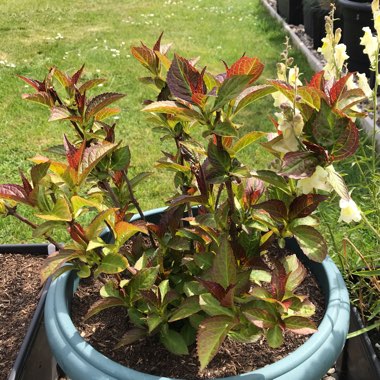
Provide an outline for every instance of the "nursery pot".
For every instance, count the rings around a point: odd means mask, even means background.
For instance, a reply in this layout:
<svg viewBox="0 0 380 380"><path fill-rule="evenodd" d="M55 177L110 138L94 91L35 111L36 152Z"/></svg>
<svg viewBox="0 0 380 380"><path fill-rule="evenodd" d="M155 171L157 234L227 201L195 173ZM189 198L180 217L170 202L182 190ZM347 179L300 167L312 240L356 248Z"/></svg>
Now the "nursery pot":
<svg viewBox="0 0 380 380"><path fill-rule="evenodd" d="M349 325L349 316L350 308L348 294L344 281L338 269L330 258L326 258L322 264L312 262L305 257L294 240L290 239L288 245L310 269L315 275L325 296L326 306L326 313L317 330L303 345L283 359L263 368L236 376L222 378L226 380L267 380L271 379L294 380L320 380L336 360L343 348ZM70 316L70 301L78 285L79 281L74 272L66 272L54 281L49 290L45 306L45 320L48 339L50 346L57 361L61 367L72 380L81 380L85 379L98 380L170 380L165 377L159 377L140 372L123 366L106 357L97 351L82 338L74 326ZM156 209L145 214L148 220L158 220L163 209Z"/></svg>
<svg viewBox="0 0 380 380"><path fill-rule="evenodd" d="M50 278L45 284L40 293L40 297L15 361L9 375L8 380L28 380L32 379L45 380L51 380L57 377L56 372L56 363L52 355L47 342L43 319L44 306L46 297L51 281ZM0 245L0 253L13 254L28 254L46 256L56 251L54 244L7 244L5 245Z"/></svg>

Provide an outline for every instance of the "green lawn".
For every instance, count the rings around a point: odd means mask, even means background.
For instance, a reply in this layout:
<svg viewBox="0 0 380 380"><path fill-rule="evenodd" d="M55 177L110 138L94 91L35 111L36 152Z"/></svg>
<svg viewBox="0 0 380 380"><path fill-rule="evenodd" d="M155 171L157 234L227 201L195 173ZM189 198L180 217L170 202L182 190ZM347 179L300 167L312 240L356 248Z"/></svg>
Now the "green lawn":
<svg viewBox="0 0 380 380"><path fill-rule="evenodd" d="M0 139L0 183L19 182L18 169L27 170L30 164L27 160L45 148L61 143L62 133L68 131L59 123L47 123L49 110L21 99L22 93L31 91L16 75L21 75L42 79L50 66L54 65L71 74L85 62L87 78L104 77L109 80L99 91L114 91L128 94L119 104L123 110L118 121L119 137L125 139L132 149L134 170L139 171L152 170L153 163L160 157L163 147L140 111L142 100L155 96L138 82L137 78L146 74L140 66L131 56L129 46L138 44L142 40L149 45L153 44L160 33L164 31L163 43L173 42L172 50L188 58L200 57L199 66L207 65L208 69L216 74L224 69L222 59L231 64L244 53L250 56L258 56L266 65L263 77L274 77L276 65L283 47L285 36L282 30L265 11L258 0L146 1L88 0L84 1L8 0L0 9L0 113L2 125ZM138 194L143 208L147 209L162 205L169 192L165 173L155 173L139 190ZM240 122L248 129L271 129L268 110L271 103L269 97L241 113ZM0 243L17 243L31 240L31 233L17 222L7 218L0 221ZM307 78L311 72L301 54L294 51L294 57ZM248 151L249 160L262 162L268 159L263 152Z"/></svg>

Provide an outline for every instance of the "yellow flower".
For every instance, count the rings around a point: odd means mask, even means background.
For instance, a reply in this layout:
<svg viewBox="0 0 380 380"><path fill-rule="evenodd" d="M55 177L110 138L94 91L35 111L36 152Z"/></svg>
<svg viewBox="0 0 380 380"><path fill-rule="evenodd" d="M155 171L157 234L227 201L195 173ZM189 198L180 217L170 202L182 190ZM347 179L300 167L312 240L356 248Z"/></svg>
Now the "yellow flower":
<svg viewBox="0 0 380 380"><path fill-rule="evenodd" d="M364 93L366 97L370 98L372 95L372 90L369 85L368 82L366 75L363 73L359 73L357 74L358 80L358 86Z"/></svg>
<svg viewBox="0 0 380 380"><path fill-rule="evenodd" d="M317 190L322 190L330 192L332 189L330 184L328 181L328 173L322 166L317 166L315 172L310 177L298 180L297 187L301 192L303 194L307 194L312 193L314 189Z"/></svg>
<svg viewBox="0 0 380 380"><path fill-rule="evenodd" d="M376 37L372 35L371 29L368 27L364 27L361 29L365 32L364 33L363 37L361 37L360 44L364 46L365 47L363 51L364 53L368 55L370 62L372 67L375 68L376 62L376 57L378 46L377 38Z"/></svg>
<svg viewBox="0 0 380 380"><path fill-rule="evenodd" d="M353 221L358 222L362 219L359 208L353 200L351 197L349 200L341 199L339 203L339 205L341 209L341 213L338 222L343 221L347 223L349 223Z"/></svg>
<svg viewBox="0 0 380 380"><path fill-rule="evenodd" d="M337 68L340 72L342 70L344 63L349 57L346 52L346 45L342 44L337 44L339 45L336 45L334 54L335 62Z"/></svg>

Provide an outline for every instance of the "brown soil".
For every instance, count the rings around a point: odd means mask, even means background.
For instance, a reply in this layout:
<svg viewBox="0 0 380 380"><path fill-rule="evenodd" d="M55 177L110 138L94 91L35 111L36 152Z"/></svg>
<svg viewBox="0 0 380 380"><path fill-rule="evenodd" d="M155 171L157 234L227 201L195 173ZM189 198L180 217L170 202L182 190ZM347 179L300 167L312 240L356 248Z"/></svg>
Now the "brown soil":
<svg viewBox="0 0 380 380"><path fill-rule="evenodd" d="M85 280L74 296L72 307L72 318L82 337L103 354L124 365L139 371L159 376L192 380L231 376L250 371L272 363L286 356L304 343L307 337L290 333L286 334L284 345L277 349L270 348L264 340L249 344L244 344L229 340L225 341L219 352L204 371L199 372L199 364L196 353L196 347L192 348L189 356L176 356L167 351L154 336L130 346L126 346L117 350L113 349L118 341L129 327L127 317L126 310L122 308L114 308L106 310L84 323L83 317L88 309L99 297L98 292L102 284L97 281L94 286L92 280ZM307 295L316 306L317 310L314 320L318 325L324 315L324 299L314 277L310 272L298 292Z"/></svg>
<svg viewBox="0 0 380 380"><path fill-rule="evenodd" d="M7 379L25 335L37 303L39 298L39 292L41 288L39 276L39 272L44 258L39 256L19 254L0 254L0 361L0 380Z"/></svg>

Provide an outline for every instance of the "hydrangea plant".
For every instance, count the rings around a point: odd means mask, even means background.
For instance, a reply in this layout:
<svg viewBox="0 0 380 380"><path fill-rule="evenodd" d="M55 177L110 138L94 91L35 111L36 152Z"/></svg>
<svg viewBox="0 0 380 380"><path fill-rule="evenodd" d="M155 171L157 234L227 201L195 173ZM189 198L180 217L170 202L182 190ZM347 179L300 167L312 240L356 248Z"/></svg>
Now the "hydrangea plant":
<svg viewBox="0 0 380 380"><path fill-rule="evenodd" d="M327 33L322 50L327 61L326 68L305 83L286 48L277 67L277 79L259 82L264 66L259 58L243 56L231 64L225 63L225 70L217 75L197 66L196 60L187 59L177 54L169 58L169 45L162 44L162 34L151 48L143 44L131 48L132 54L149 73L141 82L154 88L157 95L154 100L146 100L143 110L163 139L173 140L173 150L165 152L155 166L173 172L173 195L168 201L168 207L158 223L147 223L135 194L135 187L150 174L130 175L131 155L128 146L115 139L115 124L106 121L120 111L113 104L124 96L117 93L105 93L91 97L87 94L104 79L82 80L83 67L70 76L54 66L43 81L20 77L36 91L23 97L50 108L50 121L64 122L72 127L74 138L63 137L63 145L49 149L49 155L34 156L30 176L20 173L21 184L0 184L1 210L5 215L12 215L33 227L35 236L45 237L56 244L53 237L54 230L66 229L70 238L56 253L47 259L41 275L44 282L50 275L56 277L69 270L75 270L80 278L95 277L104 281L99 300L88 310L87 319L107 308L119 306L127 308L131 326L117 346L131 344L147 336L155 335L169 351L179 355L188 355L190 345L196 344L201 369L206 367L227 337L243 342L252 342L264 335L271 348L283 344L285 330L300 334L312 334L317 328L310 318L316 307L297 289L308 273L295 254L274 258L267 254L269 247L277 244L283 249L287 237L294 237L310 260L322 262L327 254L327 244L318 229L317 207L334 191L340 196L341 221L360 221L360 214L342 178L333 165L355 153L359 143L355 118L365 116L356 107L368 91L362 76L357 83L342 65L346 56L339 42L340 30L333 32L333 13L327 21ZM271 95L278 110L274 114L275 134L256 130L245 134L236 121L239 112L259 99ZM239 153L251 144L259 144L273 155L274 160L270 168L257 169L239 160ZM30 205L41 223L33 223L19 213L18 204ZM111 238L106 241L99 236L105 227ZM136 210L140 219L131 219Z"/></svg>

